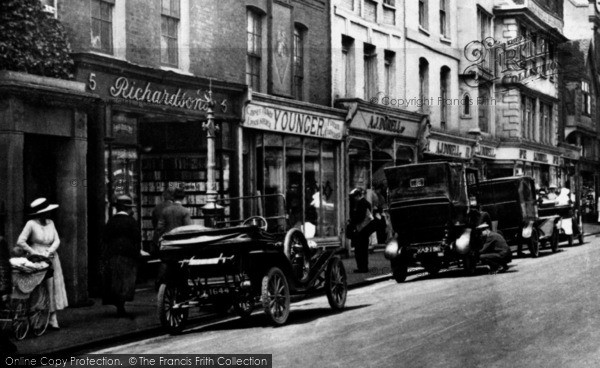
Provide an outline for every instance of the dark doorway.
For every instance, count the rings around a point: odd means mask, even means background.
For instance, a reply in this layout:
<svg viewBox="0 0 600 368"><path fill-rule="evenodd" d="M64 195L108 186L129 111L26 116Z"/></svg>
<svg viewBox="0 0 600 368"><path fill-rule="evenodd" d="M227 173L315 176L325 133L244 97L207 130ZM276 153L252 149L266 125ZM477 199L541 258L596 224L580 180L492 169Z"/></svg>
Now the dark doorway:
<svg viewBox="0 0 600 368"><path fill-rule="evenodd" d="M61 139L59 138L41 135L26 134L24 140L24 155L23 159L24 165L24 190L25 212L28 212L29 205L35 198L44 197L48 199L50 203L57 203L57 149L60 145Z"/></svg>

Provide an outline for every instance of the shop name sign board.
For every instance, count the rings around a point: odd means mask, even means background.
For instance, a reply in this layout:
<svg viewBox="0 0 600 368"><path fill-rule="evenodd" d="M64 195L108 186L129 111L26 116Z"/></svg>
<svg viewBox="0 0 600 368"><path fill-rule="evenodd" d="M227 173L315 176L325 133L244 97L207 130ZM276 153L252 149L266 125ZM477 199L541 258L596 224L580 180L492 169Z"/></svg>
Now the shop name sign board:
<svg viewBox="0 0 600 368"><path fill-rule="evenodd" d="M130 81L127 77L118 77L110 87L109 92L112 97L128 100L180 108L191 110L207 111L209 102L208 94L199 90L189 94L188 91L183 91L180 87L175 91L170 92L165 89L155 88L150 82L146 82L144 86L138 86L134 81ZM227 98L220 101L215 101L221 112L227 112L228 105Z"/></svg>
<svg viewBox="0 0 600 368"><path fill-rule="evenodd" d="M481 145L479 148L479 153L478 151L477 156L479 156L489 158L495 158L496 156L496 151L495 147L493 147Z"/></svg>
<svg viewBox="0 0 600 368"><path fill-rule="evenodd" d="M428 152L439 155L449 156L461 158L469 158L471 153L471 148L465 145L456 144L448 142L441 141L434 139L429 139L429 148Z"/></svg>
<svg viewBox="0 0 600 368"><path fill-rule="evenodd" d="M386 115L377 114L364 111L358 111L355 117L352 121L351 126L354 129L365 130L373 132L387 134L412 138L417 138L419 129L419 121L410 121Z"/></svg>
<svg viewBox="0 0 600 368"><path fill-rule="evenodd" d="M330 117L312 112L305 112L295 111L275 107L249 104L246 109L246 114L243 126L245 127L271 131L280 133L295 134L320 138L341 140L343 136L343 131L344 125L343 120Z"/></svg>
<svg viewBox="0 0 600 368"><path fill-rule="evenodd" d="M509 147L501 147L497 149L497 153L496 158L506 160L520 160L529 162L533 162L557 166L561 164L560 156L550 154L546 153L519 148Z"/></svg>

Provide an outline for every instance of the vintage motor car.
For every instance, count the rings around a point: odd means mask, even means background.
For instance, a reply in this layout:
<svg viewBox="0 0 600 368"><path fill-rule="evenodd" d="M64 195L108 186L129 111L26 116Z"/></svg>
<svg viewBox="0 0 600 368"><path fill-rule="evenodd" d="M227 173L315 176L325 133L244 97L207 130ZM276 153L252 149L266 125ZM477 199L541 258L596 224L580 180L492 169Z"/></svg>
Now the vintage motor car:
<svg viewBox="0 0 600 368"><path fill-rule="evenodd" d="M534 180L530 177L524 176L515 176L491 179L479 182L477 195L481 209L489 214L492 222L492 228L502 234L513 251L516 250L520 252L523 244L526 244L532 257L538 257L540 248L549 244L553 252L557 252L559 243L558 236L558 223L561 217L550 213L539 216L538 211Z"/></svg>
<svg viewBox="0 0 600 368"><path fill-rule="evenodd" d="M406 279L408 266L419 262L429 274L437 274L440 269L458 261L462 261L463 266L468 273L473 273L476 265L476 253L471 244L471 233L473 225L469 215L472 206L476 205L477 171L458 163L435 162L429 163L404 165L385 169L389 193L389 211L393 227L397 236L386 245L385 256L390 260L394 279L400 283Z"/></svg>
<svg viewBox="0 0 600 368"><path fill-rule="evenodd" d="M290 296L325 293L332 309L337 310L343 309L346 301L347 285L346 271L339 255L340 247L311 246L301 231L296 228L273 229L268 225L274 221L283 220L287 223L286 215L268 217L252 216L242 221L221 222L217 228L210 228L199 225L190 225L176 228L161 237L160 244L160 257L166 268L166 273L160 284L157 298L159 317L162 326L172 333L178 333L185 327L190 309L206 307L226 312L231 306L241 318L249 317L256 306L261 306L272 325L281 325L286 322L290 313ZM280 194L248 197L230 198L226 201L251 198L263 201L286 200Z"/></svg>
<svg viewBox="0 0 600 368"><path fill-rule="evenodd" d="M560 216L559 220L556 224L557 234L558 241L567 241L569 246L573 245L574 238L576 238L581 246L584 242L583 227L581 215L575 204L567 205L557 205L556 202L544 201L540 201L538 211L541 218L555 216Z"/></svg>

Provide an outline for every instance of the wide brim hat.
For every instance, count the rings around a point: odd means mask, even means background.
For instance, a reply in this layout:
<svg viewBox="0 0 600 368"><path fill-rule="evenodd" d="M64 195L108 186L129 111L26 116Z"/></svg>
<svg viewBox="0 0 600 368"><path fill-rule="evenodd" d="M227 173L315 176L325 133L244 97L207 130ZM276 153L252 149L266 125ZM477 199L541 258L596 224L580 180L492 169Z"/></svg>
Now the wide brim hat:
<svg viewBox="0 0 600 368"><path fill-rule="evenodd" d="M489 224L487 223L483 223L478 226L477 227L476 229L480 230L489 229Z"/></svg>
<svg viewBox="0 0 600 368"><path fill-rule="evenodd" d="M135 205L131 197L127 195L121 195L116 198L116 203L114 203L118 206L127 207L135 207Z"/></svg>
<svg viewBox="0 0 600 368"><path fill-rule="evenodd" d="M49 212L59 207L59 205L55 204L49 204L46 198L39 198L30 203L30 211L29 216L35 216L40 214Z"/></svg>
<svg viewBox="0 0 600 368"><path fill-rule="evenodd" d="M352 189L349 194L350 197L357 196L363 194L363 192L362 188L357 188L359 187Z"/></svg>

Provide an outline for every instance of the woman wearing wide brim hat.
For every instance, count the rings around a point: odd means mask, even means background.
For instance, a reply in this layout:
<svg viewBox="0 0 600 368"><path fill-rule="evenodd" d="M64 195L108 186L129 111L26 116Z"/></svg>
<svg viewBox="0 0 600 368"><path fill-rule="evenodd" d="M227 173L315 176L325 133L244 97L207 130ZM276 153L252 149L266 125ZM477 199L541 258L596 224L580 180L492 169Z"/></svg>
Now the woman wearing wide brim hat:
<svg viewBox="0 0 600 368"><path fill-rule="evenodd" d="M57 310L62 310L68 306L66 291L62 269L58 255L56 252L60 244L60 240L53 221L47 217L59 206L56 204L50 204L46 198L39 198L30 203L29 214L30 220L26 223L24 228L17 241L17 245L28 254L37 254L52 258L53 276L47 280L47 286L49 290L50 300L50 327L54 329L59 329L56 313Z"/></svg>

